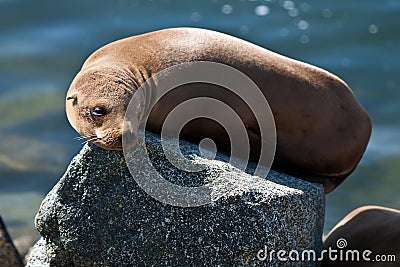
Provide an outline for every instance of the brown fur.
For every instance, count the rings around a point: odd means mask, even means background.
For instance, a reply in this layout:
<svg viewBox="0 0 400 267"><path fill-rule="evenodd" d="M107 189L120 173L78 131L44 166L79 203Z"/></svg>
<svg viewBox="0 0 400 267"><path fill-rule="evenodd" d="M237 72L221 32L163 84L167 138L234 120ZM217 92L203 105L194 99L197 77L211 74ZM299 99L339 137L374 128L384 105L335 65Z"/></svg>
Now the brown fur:
<svg viewBox="0 0 400 267"><path fill-rule="evenodd" d="M347 243L346 249L352 250L357 249L361 252L367 249L374 253L369 256L372 260L375 255L379 254L392 255L396 255L396 262L351 262L329 261L326 259L321 266L399 266L400 256L400 211L393 209L377 206L364 206L354 210L343 218L330 232L324 240L324 249L332 248L336 250L336 243L338 239L342 238L346 239Z"/></svg>
<svg viewBox="0 0 400 267"><path fill-rule="evenodd" d="M326 191L329 192L354 170L364 152L370 136L371 124L369 117L357 101L348 86L337 77L321 69L277 54L255 45L228 35L208 30L189 28L176 28L163 30L124 39L111 43L94 52L86 61L72 83L67 96L75 94L77 99L67 101L66 105L68 118L73 127L82 135L89 138L94 137L93 142L106 149L121 149L117 141L109 145L101 138L95 138L95 131L109 131L114 128L115 135L108 140L117 140L122 132L121 125L126 106L133 91L155 73L180 63L196 61L208 61L221 63L234 67L251 78L262 91L269 103L273 113L277 130L277 148L273 167L281 171L298 176L310 181L323 183ZM179 93L167 95L156 106L150 114L147 130L159 133L164 119L172 107L188 98L198 95L212 96L221 99L234 108L244 122L249 133L252 159L257 160L259 153L260 139L257 121L246 105L238 98L215 86L196 85L183 86ZM220 126L212 122L199 119L190 123L183 131L183 136L194 142L201 140L205 135L215 140L220 150L229 150L229 138ZM95 122L89 118L85 119L85 111L99 104L109 106L113 111Z"/></svg>

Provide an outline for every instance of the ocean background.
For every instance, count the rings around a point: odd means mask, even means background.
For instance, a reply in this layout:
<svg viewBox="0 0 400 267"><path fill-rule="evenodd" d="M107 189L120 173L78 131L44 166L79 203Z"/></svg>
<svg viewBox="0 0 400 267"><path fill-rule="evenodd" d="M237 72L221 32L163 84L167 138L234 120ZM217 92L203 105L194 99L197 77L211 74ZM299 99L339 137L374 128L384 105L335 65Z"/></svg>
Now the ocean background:
<svg viewBox="0 0 400 267"><path fill-rule="evenodd" d="M65 94L69 85L85 59L95 50L112 41L122 38L164 28L184 26L207 28L230 34L249 41L276 52L326 69L338 75L352 87L357 98L369 113L373 121L373 133L365 155L355 172L341 185L326 197L325 234L345 215L358 206L373 204L400 209L400 19L400 0L362 1L334 0L294 1L271 0L255 1L202 0L197 1L147 0L94 1L82 0L59 1L49 0L0 0L0 213L14 239L34 235L34 217L44 196L64 173L71 159L81 148L83 142L73 139L79 135L70 127L65 115L64 106Z"/></svg>

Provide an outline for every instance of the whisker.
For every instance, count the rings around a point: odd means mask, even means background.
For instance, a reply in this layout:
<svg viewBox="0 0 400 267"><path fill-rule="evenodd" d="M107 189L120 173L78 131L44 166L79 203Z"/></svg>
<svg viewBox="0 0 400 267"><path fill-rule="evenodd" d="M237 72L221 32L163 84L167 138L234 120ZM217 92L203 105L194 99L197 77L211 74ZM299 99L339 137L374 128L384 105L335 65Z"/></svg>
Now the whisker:
<svg viewBox="0 0 400 267"><path fill-rule="evenodd" d="M97 136L92 136L94 137L88 138L85 140L88 141L92 142L99 139L98 138Z"/></svg>
<svg viewBox="0 0 400 267"><path fill-rule="evenodd" d="M82 145L87 143L88 142L92 142L96 140L97 139L99 138L94 134L87 137L83 136L74 137L75 140L85 140L81 143Z"/></svg>
<svg viewBox="0 0 400 267"><path fill-rule="evenodd" d="M85 141L81 143L83 145L88 143L88 140L85 140Z"/></svg>
<svg viewBox="0 0 400 267"><path fill-rule="evenodd" d="M101 133L100 133L102 137L100 139L97 134L93 134L88 136L82 136L74 137L75 140L83 140L83 142L81 144L83 145L89 142L93 142L100 141L104 142L107 146L112 146L119 142L119 139L114 136L118 136L119 132L118 130L112 131L108 130Z"/></svg>

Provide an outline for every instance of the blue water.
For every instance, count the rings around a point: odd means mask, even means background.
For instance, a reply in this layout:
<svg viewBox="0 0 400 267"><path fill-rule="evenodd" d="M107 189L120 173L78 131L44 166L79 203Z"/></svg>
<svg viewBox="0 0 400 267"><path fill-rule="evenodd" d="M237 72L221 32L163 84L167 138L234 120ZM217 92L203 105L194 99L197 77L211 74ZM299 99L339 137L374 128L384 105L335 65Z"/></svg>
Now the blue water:
<svg viewBox="0 0 400 267"><path fill-rule="evenodd" d="M356 171L336 190L327 196L325 233L348 212L358 206L372 203L400 209L399 180L400 165L400 0L362 1L337 0L333 1L273 1L230 1L226 0L178 1L161 0L145 1L100 1L0 0L0 211L14 238L34 232L33 220L41 200L62 175L71 159L80 150L81 142L73 139L77 135L68 124L64 111L64 97L69 84L88 55L108 42L125 37L163 28L179 26L190 26L212 29L236 36L277 52L324 68L340 76L352 87L356 96L372 117L374 129L366 154Z"/></svg>

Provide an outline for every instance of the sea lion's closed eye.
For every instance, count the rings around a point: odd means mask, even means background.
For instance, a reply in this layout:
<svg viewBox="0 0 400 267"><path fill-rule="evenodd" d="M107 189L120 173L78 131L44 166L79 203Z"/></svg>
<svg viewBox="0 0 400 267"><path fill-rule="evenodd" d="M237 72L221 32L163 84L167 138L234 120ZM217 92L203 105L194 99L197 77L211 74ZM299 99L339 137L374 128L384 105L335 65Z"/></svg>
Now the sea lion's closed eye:
<svg viewBox="0 0 400 267"><path fill-rule="evenodd" d="M98 107L93 108L91 112L94 117L101 117L106 115L107 114L107 110L105 108L97 106Z"/></svg>

